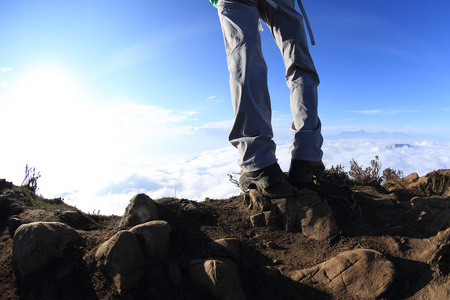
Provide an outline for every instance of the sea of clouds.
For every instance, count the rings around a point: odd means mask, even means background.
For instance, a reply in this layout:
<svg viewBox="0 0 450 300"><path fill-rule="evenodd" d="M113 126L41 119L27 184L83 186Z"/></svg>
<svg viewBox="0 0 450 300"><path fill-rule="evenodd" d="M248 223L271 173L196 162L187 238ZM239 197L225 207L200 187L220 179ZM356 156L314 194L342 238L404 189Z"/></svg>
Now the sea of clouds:
<svg viewBox="0 0 450 300"><path fill-rule="evenodd" d="M216 199L221 199L240 194L240 190L230 180L230 175L236 179L239 175L239 169L236 163L238 157L237 150L231 147L226 147L216 150L206 151L189 160L178 160L156 167L149 166L135 167L120 179L94 188L87 186L76 191L63 194L64 201L86 212L122 215L131 198L138 193L145 193L153 199L158 199L164 197L173 197L201 201L207 198ZM324 157L323 161L328 168L334 165L342 165L347 172L350 168L350 160L355 159L363 168L370 166L370 161L378 156L383 169L389 167L396 170L402 170L405 176L411 173L415 172L422 176L434 170L450 168L450 141L405 140L401 141L390 139L366 139L362 138L354 139L327 139L323 144ZM277 156L282 169L287 171L290 163L289 150L289 143L279 143L277 150Z"/></svg>
<svg viewBox="0 0 450 300"><path fill-rule="evenodd" d="M228 144L227 137L233 122L233 116L221 111L219 121L209 122L205 120L215 119L201 111L178 111L147 104L139 104L126 97L100 99L81 89L77 81L58 68L45 66L35 70L14 85L3 79L0 86L5 89L0 102L0 125L3 143L0 149L0 177L19 185L24 177L23 169L27 163L43 176L38 181L38 192L47 198L62 197L66 203L75 206L85 212L122 215L131 198L138 193L147 193L151 198L174 197L202 201L207 198L221 199L240 194L240 190L230 180L229 175L237 179L240 171L236 163L239 153ZM386 133L381 130L391 130L392 126L379 121L371 127L324 127L325 141L323 147L324 155L323 159L326 166L341 165L348 172L352 158L364 167L370 166L370 161L378 156L383 168L402 170L405 176L415 171L421 176L434 170L450 168L449 156L450 144L447 128L443 126L394 128L398 133ZM291 116L274 111L272 122L277 144L277 157L283 170L288 171L290 161L289 148ZM448 136L444 139L420 135L429 132ZM204 102L211 104L221 102L213 95ZM355 113L378 114L383 110L368 110ZM12 71L10 67L1 67L0 71L3 75ZM413 134L405 134L400 131L413 132ZM364 129L372 132L354 131Z"/></svg>

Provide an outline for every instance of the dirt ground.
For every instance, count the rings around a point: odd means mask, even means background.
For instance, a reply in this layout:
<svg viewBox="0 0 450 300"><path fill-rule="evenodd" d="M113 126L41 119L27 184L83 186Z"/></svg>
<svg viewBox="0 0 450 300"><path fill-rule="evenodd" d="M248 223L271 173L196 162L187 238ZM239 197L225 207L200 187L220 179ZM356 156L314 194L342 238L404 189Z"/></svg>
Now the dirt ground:
<svg viewBox="0 0 450 300"><path fill-rule="evenodd" d="M210 241L223 238L239 238L242 246L239 257L230 257L239 267L243 287L248 299L352 299L347 295L332 295L323 290L298 283L281 276L279 270L296 270L311 267L329 259L344 251L358 248L371 249L381 252L395 265L397 274L393 283L381 299L430 299L430 290L449 281L450 258L446 250L437 260L429 263L417 258L427 249L425 241L438 233L423 232L416 229L420 221L414 216L408 218L404 203L408 203L414 195L397 194L389 193L381 187L350 187L327 181L313 187L331 206L342 235L336 241L317 241L309 239L299 233L252 226L249 216L249 210L242 195L226 199L197 202L184 199L167 198L156 200L161 220L167 221L172 228L169 254L166 260L152 263L139 284L123 297L118 295L112 283L95 268L93 256L99 245L117 233L120 217L108 216L86 215L88 221L82 226L74 227L84 240L80 248L85 264L83 290L83 299L212 299L211 295L197 286L190 278L188 271L190 260L198 258L227 257L227 253L219 253L207 245ZM0 225L0 299L35 299L25 292L34 287L18 285L12 259L13 243L3 215ZM30 210L39 209L32 203L49 202L19 190L11 200ZM174 287L167 275L167 268L172 261L176 263L181 271L183 280L181 286ZM34 214L42 221L50 219L60 211L71 208L50 204L44 210L50 214ZM0 193L4 195L8 188L2 188ZM67 290L71 289L71 282L67 282ZM74 294L72 299L78 299Z"/></svg>

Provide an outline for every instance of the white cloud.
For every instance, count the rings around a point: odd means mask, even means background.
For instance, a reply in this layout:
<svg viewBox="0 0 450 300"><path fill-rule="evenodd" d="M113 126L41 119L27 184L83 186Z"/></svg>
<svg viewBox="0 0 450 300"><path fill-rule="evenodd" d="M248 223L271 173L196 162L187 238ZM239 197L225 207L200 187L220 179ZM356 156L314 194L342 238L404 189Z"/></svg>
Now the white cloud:
<svg viewBox="0 0 450 300"><path fill-rule="evenodd" d="M324 144L324 161L327 166L342 164L347 172L350 167L350 160L355 159L358 163L364 167L370 166L370 161L378 156L383 166L383 169L389 167L395 169L402 170L405 175L415 172L422 176L431 171L439 169L450 168L450 160L447 153L450 151L450 143L446 142L428 141L414 141L377 140L361 139L359 140L347 139L331 141ZM410 145L410 147L406 146L394 147L396 145Z"/></svg>
<svg viewBox="0 0 450 300"><path fill-rule="evenodd" d="M210 136L211 132L202 129L230 130L233 121L212 122L200 127L191 126L190 121L195 112L174 111L155 106L135 104L130 101L102 106L97 106L82 97L77 88L76 81L64 76L51 76L55 82L47 80L40 83L33 77L15 93L0 109L0 127L9 129L3 132L2 138L7 146L0 149L0 176L20 185L23 176L23 167L28 163L43 175L39 180L40 193L49 198L62 194L67 202L85 211L100 210L102 214L122 214L130 198L137 193L145 193L154 199L170 196L202 201L206 198L226 198L240 193L239 189L230 182L227 174L240 173L237 165L238 151L230 146L218 149L218 138L226 143L226 134ZM368 166L375 155L379 156L383 166L402 170L406 173L417 172L422 175L435 169L448 168L450 144L444 142L422 141L351 139L337 139L324 142L324 161L327 166L342 164L348 171L350 159L354 158L364 166ZM277 156L283 169L287 170L290 164L288 133L290 118L280 116L274 119L274 130L281 133L275 135L278 140ZM412 148L392 148L393 143L409 143ZM65 88L51 89L56 82ZM201 153L196 158L188 160L194 153Z"/></svg>
<svg viewBox="0 0 450 300"><path fill-rule="evenodd" d="M130 119L134 119L138 120L147 124L161 124L173 122L181 122L187 120L191 116L196 114L196 111L177 112L149 105L136 104L131 102L127 102L118 105L113 108L113 114L119 114L124 115Z"/></svg>
<svg viewBox="0 0 450 300"><path fill-rule="evenodd" d="M354 111L350 111L352 112L361 114L370 115L374 115L379 114L383 112L383 110L379 109L373 109L375 110L370 110Z"/></svg>
<svg viewBox="0 0 450 300"><path fill-rule="evenodd" d="M179 160L159 167L147 166L141 166L135 167L128 171L135 172L130 176L124 176L121 180L112 182L102 187L79 190L66 196L66 202L86 211L100 210L103 214L122 214L128 204L128 200L137 193L145 193L154 199L165 197L175 197L196 200L203 200L207 197L212 198L225 198L239 194L240 190L230 182L227 174L239 173L239 169L236 164L237 158L237 152L234 148L228 147L211 151L207 151L190 160Z"/></svg>
<svg viewBox="0 0 450 300"><path fill-rule="evenodd" d="M421 111L419 110L388 110L378 109L374 109L372 110L363 110L351 111L351 112L360 114L369 115L390 115L404 113L416 113Z"/></svg>
<svg viewBox="0 0 450 300"><path fill-rule="evenodd" d="M226 121L212 122L208 123L202 126L201 129L215 129L230 130L232 126L234 121L232 120L224 120Z"/></svg>
<svg viewBox="0 0 450 300"><path fill-rule="evenodd" d="M219 99L217 99L217 96L211 96L207 98L206 101L206 102L210 102L219 103L222 101Z"/></svg>
<svg viewBox="0 0 450 300"><path fill-rule="evenodd" d="M184 137L193 135L199 130L189 124L196 111L175 111L153 106L136 104L130 101L100 105L86 98L79 90L75 80L62 71L47 68L34 71L16 84L11 94L0 103L0 127L9 129L3 132L2 139L8 142L8 147L0 147L0 176L19 184L23 178L23 169L27 163L42 173L40 181L41 193L49 197L58 194L79 190L80 195L93 195L101 188L132 176L136 164L141 169L149 165L160 165L192 154L193 150Z"/></svg>
<svg viewBox="0 0 450 300"><path fill-rule="evenodd" d="M0 72L5 72L3 73L10 71L11 71L13 70L9 67L1 67L0 70ZM10 85L10 83L8 82L0 81L0 87L5 87ZM6 77L4 75L0 75L0 78Z"/></svg>
<svg viewBox="0 0 450 300"><path fill-rule="evenodd" d="M218 199L227 198L240 193L239 189L229 181L228 173L238 178L239 169L236 163L238 157L237 150L231 147L227 147L211 151L207 151L190 160L179 160L159 167L143 166L134 167L132 176L123 176L121 181L112 182L103 187L99 186L90 193L84 193L82 189L68 197L66 201L85 211L91 211L100 209L102 213L119 215L123 213L129 199L136 193L145 193L154 199L165 197L171 197L184 198L192 200L203 200L207 197ZM447 154L450 149L450 143L431 141L403 141L395 147L397 141L387 140L382 141L363 139L343 139L324 142L324 162L328 168L334 165L343 165L345 170L349 170L351 160L354 159L364 167L370 166L370 161L378 155L383 169L388 167L403 171L405 176L416 171L420 176L437 169L450 168L450 159ZM288 151L289 143L278 145L277 152L279 163L283 170L288 171L290 160Z"/></svg>

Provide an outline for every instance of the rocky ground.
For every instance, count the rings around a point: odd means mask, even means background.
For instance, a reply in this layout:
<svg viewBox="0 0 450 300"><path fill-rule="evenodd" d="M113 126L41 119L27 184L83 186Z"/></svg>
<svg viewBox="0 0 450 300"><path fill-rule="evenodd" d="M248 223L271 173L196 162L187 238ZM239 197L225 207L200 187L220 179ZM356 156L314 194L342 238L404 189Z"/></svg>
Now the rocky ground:
<svg viewBox="0 0 450 300"><path fill-rule="evenodd" d="M419 178L415 173L385 186L352 186L330 177L309 188L315 192L300 193L295 198L300 204L306 194L321 201L322 207L329 207L339 231L326 237L320 234L322 229L304 223L305 217L320 221L328 216L311 205L307 210L302 204L293 226L286 226L290 219L288 211L283 211L277 199L269 199L269 208L261 204L248 194L225 199L200 202L171 198L153 200L142 194L133 198L123 217L85 214L67 205L60 199L43 199L24 187L18 187L0 179L0 299L316 299L450 299L450 170L440 170ZM286 199L284 203L295 201Z"/></svg>

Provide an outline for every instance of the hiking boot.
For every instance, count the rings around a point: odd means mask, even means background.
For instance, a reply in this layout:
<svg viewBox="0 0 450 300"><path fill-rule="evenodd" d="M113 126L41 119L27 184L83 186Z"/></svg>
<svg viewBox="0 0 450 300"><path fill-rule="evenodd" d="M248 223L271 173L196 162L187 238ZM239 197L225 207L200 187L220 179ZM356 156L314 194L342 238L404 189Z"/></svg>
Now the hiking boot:
<svg viewBox="0 0 450 300"><path fill-rule="evenodd" d="M256 189L258 188L265 189L271 186L280 181L284 176L282 171L277 162L274 164L267 167L256 171L250 172L246 172L242 171L239 180L239 186L241 190L245 192L249 189Z"/></svg>
<svg viewBox="0 0 450 300"><path fill-rule="evenodd" d="M257 190L264 196L269 198L270 199L277 199L291 197L295 196L297 192L297 188L292 185L283 177L281 180L274 184L266 188L261 188Z"/></svg>
<svg viewBox="0 0 450 300"><path fill-rule="evenodd" d="M325 167L322 161L309 161L292 159L291 162L289 171L288 176L288 181L294 184L307 184L312 183L314 179L319 180L324 176Z"/></svg>

